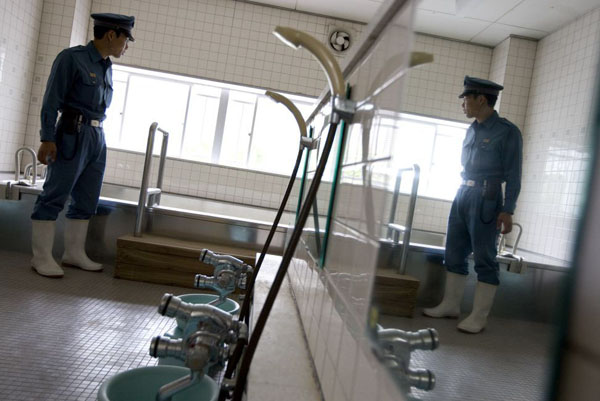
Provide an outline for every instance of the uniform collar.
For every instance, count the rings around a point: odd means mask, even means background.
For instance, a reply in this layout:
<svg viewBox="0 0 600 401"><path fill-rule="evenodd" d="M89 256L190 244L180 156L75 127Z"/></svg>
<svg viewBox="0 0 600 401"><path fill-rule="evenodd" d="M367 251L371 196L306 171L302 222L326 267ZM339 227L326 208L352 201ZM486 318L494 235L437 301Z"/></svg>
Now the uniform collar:
<svg viewBox="0 0 600 401"><path fill-rule="evenodd" d="M488 129L490 129L495 123L499 118L498 112L494 110L494 111L486 120L481 123L478 123L477 120L474 121L474 125L479 128L482 127Z"/></svg>
<svg viewBox="0 0 600 401"><path fill-rule="evenodd" d="M112 63L110 59L111 58L106 58L106 60L104 60L92 41L91 41L85 46L88 51L91 61L95 63L102 62L104 62L109 67Z"/></svg>

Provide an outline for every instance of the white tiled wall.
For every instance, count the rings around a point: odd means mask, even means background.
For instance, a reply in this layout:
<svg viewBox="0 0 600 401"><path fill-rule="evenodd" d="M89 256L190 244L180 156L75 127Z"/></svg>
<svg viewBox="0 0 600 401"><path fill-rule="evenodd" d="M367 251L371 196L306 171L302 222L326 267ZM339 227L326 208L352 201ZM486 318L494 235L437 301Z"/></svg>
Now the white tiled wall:
<svg viewBox="0 0 600 401"><path fill-rule="evenodd" d="M40 117L40 111L47 80L53 62L57 54L64 49L69 47L73 44L84 44L76 42L76 38L71 35L77 35L81 40L81 29L85 24L81 17L81 13L86 11L85 0L44 0L40 24L40 32L35 59L35 63L26 134L24 142L27 146L30 146L37 150L39 143ZM77 13L77 21L73 21Z"/></svg>
<svg viewBox="0 0 600 401"><path fill-rule="evenodd" d="M83 45L87 43L88 28L90 24L90 15L92 0L76 0L72 28L70 46Z"/></svg>
<svg viewBox="0 0 600 401"><path fill-rule="evenodd" d="M596 9L543 39L538 44L524 130L524 157L522 190L515 217L524 227L524 235L521 241L523 248L562 259L570 259L581 205L585 190L590 153L589 140L590 107L594 104L593 89L597 79L600 36L600 9Z"/></svg>
<svg viewBox="0 0 600 401"><path fill-rule="evenodd" d="M434 54L434 62L417 68L408 73L405 90L402 101L402 110L406 112L459 121L467 122L461 108L461 102L458 96L462 90L465 75L485 78L489 76L492 57L492 49L482 46L475 45L423 35L415 35L414 50L427 52Z"/></svg>
<svg viewBox="0 0 600 401"><path fill-rule="evenodd" d="M499 45L501 52L502 67L495 71L492 64L492 72L495 72L493 80L490 73L490 79L504 86L504 90L502 90L497 103L496 108L501 116L508 119L523 130L525 126L525 120L537 47L537 41L513 37L510 37ZM494 51L495 57L498 47Z"/></svg>
<svg viewBox="0 0 600 401"><path fill-rule="evenodd" d="M341 24L359 36L362 25L340 21L330 18L320 17L279 9L230 0L172 0L167 3L156 0L132 0L117 2L106 0L94 0L92 6L92 12L113 12L136 16L136 22L134 27L136 42L131 45L126 56L120 62L131 65L211 79L274 89L289 92L317 96L326 84L325 76L309 54L291 50L271 33L277 25L289 26L306 32L324 41L333 26Z"/></svg>
<svg viewBox="0 0 600 401"><path fill-rule="evenodd" d="M23 139L25 135L33 75L33 68L35 60L38 36L39 37L43 0L3 0L0 4L0 171L14 171L14 155L17 149L23 145Z"/></svg>

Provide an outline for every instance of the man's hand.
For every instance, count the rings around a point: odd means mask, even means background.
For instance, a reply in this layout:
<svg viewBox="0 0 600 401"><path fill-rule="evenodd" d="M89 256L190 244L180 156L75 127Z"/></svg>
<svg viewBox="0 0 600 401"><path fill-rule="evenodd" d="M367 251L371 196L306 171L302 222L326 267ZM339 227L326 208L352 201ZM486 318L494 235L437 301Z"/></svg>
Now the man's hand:
<svg viewBox="0 0 600 401"><path fill-rule="evenodd" d="M55 161L57 152L56 144L53 142L42 142L39 148L37 155L38 161L43 164L49 164Z"/></svg>
<svg viewBox="0 0 600 401"><path fill-rule="evenodd" d="M513 223L512 220L512 215L508 213L504 212L501 212L498 217L497 222L497 229L502 229L501 233L503 234L507 234L511 232Z"/></svg>

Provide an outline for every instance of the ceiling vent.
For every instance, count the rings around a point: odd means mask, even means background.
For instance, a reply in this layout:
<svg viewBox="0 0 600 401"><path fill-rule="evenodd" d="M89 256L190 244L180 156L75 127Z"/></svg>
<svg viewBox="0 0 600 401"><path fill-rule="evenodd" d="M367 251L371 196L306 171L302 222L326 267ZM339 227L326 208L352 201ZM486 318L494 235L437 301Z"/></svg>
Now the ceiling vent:
<svg viewBox="0 0 600 401"><path fill-rule="evenodd" d="M347 50L350 46L351 41L350 40L350 35L348 32L340 30L335 30L330 34L329 41L330 46L337 52L343 52Z"/></svg>

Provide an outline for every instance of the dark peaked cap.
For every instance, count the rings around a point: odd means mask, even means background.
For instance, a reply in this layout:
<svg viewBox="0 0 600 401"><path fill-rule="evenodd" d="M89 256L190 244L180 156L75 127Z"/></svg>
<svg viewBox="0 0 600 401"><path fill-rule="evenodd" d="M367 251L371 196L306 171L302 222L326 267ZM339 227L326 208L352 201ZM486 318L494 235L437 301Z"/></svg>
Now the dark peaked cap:
<svg viewBox="0 0 600 401"><path fill-rule="evenodd" d="M473 77L465 76L464 81L464 91L457 97L462 98L467 95L472 94L490 94L488 95L498 96L500 91L504 89L504 87L494 82L487 80Z"/></svg>
<svg viewBox="0 0 600 401"><path fill-rule="evenodd" d="M105 27L110 29L123 31L129 38L132 42L136 40L133 37L131 32L134 26L135 18L134 16L128 16L119 14L109 13L96 13L90 15L94 20L94 26L98 26Z"/></svg>

